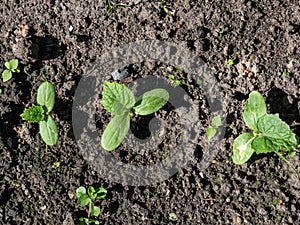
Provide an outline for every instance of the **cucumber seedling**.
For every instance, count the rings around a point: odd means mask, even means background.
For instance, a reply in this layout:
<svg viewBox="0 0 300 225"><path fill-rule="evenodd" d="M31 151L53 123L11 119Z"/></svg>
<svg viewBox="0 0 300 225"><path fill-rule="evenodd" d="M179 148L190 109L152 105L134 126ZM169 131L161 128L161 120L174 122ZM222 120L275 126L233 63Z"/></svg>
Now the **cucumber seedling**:
<svg viewBox="0 0 300 225"><path fill-rule="evenodd" d="M104 108L114 116L110 122L109 122L104 131L101 138L101 144L104 149L108 151L111 151L117 148L121 143L127 134L130 127L130 117L134 114L143 116L151 114L157 111L164 106L167 102L169 98L168 92L164 89L159 88L146 92L136 100L133 94L124 84L120 84L115 82L109 82L105 81L103 86L102 99L101 103Z"/></svg>
<svg viewBox="0 0 300 225"><path fill-rule="evenodd" d="M2 73L2 76L3 82L7 82L8 81L12 78L12 74L15 73L19 73L20 71L19 67L18 66L18 59L13 59L9 61L4 64L6 68Z"/></svg>
<svg viewBox="0 0 300 225"><path fill-rule="evenodd" d="M252 133L247 132L240 135L234 140L233 147L233 154L232 159L235 164L242 164L248 161L254 152L257 154L268 153L274 152L276 154L290 166L291 166L299 177L299 174L297 170L283 155L294 156L296 153L296 147L300 147L299 142L295 134L291 130L288 124L280 119L278 114L267 114L266 104L262 95L257 91L250 92L249 98L246 102L244 108L243 118L246 124L254 132Z"/></svg>
<svg viewBox="0 0 300 225"><path fill-rule="evenodd" d="M82 186L76 189L77 203L80 206L85 206L89 205L89 207L88 216L79 218L80 224L81 225L86 225L94 223L95 224L100 224L98 220L94 219L91 219L91 217L98 217L100 214L100 207L94 205L94 199L104 199L107 193L107 192L106 188L100 187L96 189L92 186L89 186L88 190L86 190L86 188Z"/></svg>
<svg viewBox="0 0 300 225"><path fill-rule="evenodd" d="M37 105L33 105L29 108L24 110L24 111L21 115L22 119L31 122L39 123L39 129L42 139L47 145L52 146L56 144L58 140L58 134L57 127L55 122L52 118L50 114L54 106L55 100L55 90L52 83L48 82L44 77L45 81L40 85L37 91Z"/></svg>

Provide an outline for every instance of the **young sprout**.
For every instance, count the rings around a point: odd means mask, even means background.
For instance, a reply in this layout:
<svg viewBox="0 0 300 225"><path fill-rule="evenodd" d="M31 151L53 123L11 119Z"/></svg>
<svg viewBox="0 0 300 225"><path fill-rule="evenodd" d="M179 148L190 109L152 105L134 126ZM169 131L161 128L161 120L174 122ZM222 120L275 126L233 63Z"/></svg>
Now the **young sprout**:
<svg viewBox="0 0 300 225"><path fill-rule="evenodd" d="M234 65L234 60L233 59L229 59L225 61L225 64L230 67L230 66Z"/></svg>
<svg viewBox="0 0 300 225"><path fill-rule="evenodd" d="M20 69L18 67L18 59L13 59L8 62L4 62L6 63L4 64L6 68L3 72L2 74L3 82L5 82L9 81L12 77L12 73L19 73L20 71Z"/></svg>
<svg viewBox="0 0 300 225"><path fill-rule="evenodd" d="M243 118L246 124L254 132L252 133L247 132L240 135L234 140L233 147L233 154L232 159L235 164L241 164L245 163L249 160L253 153L260 154L264 154L274 152L290 166L291 166L297 175L299 176L297 169L282 155L284 154L291 156L295 155L296 147L299 147L299 142L297 137L291 130L288 124L280 119L278 114L267 114L266 104L262 95L256 91L250 92L249 98L246 102L244 108Z"/></svg>
<svg viewBox="0 0 300 225"><path fill-rule="evenodd" d="M58 134L57 127L55 122L52 118L50 114L54 106L55 100L55 90L52 83L51 83L46 80L39 87L37 91L37 101L38 105L33 105L29 108L24 110L22 114L21 113L21 118L26 121L31 122L39 123L39 128L40 134L43 140L47 145L52 146L56 144L58 140Z"/></svg>
<svg viewBox="0 0 300 225"><path fill-rule="evenodd" d="M113 4L112 5L111 0L107 0L107 9L105 14L103 18L104 19L106 19L112 10L117 8L120 7L126 7L130 5L122 3Z"/></svg>
<svg viewBox="0 0 300 225"><path fill-rule="evenodd" d="M169 10L167 6L166 5L166 0L161 0L161 7L167 15L169 12Z"/></svg>
<svg viewBox="0 0 300 225"><path fill-rule="evenodd" d="M285 68L282 74L284 76L289 76L290 75L290 71L289 71Z"/></svg>
<svg viewBox="0 0 300 225"><path fill-rule="evenodd" d="M127 134L130 127L130 116L134 114L143 116L151 114L157 111L164 106L167 102L169 98L168 92L164 89L158 88L144 93L143 95L136 99L133 94L124 84L120 84L115 82L104 82L103 90L102 95L103 97L101 103L105 109L109 112L114 116L110 122L109 122L104 131L101 138L101 143L103 148L108 151L111 151L117 148L121 143Z"/></svg>
<svg viewBox="0 0 300 225"><path fill-rule="evenodd" d="M99 224L100 224L98 220L92 219L90 218L93 217L98 217L100 214L100 207L94 205L94 199L104 199L107 193L106 189L102 187L100 187L96 189L92 186L89 186L88 190L86 190L86 188L82 186L76 189L77 203L80 206L89 206L88 215L87 217L82 217L78 220L80 220L80 225L87 225L92 223Z"/></svg>

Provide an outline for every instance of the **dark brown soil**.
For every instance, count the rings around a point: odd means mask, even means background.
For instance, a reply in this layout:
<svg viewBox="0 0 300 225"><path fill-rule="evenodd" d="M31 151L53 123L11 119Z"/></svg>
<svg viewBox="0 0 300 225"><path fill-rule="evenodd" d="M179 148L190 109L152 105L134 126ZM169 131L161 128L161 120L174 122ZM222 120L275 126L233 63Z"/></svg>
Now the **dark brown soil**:
<svg viewBox="0 0 300 225"><path fill-rule="evenodd" d="M300 224L300 182L291 168L274 154L254 156L249 162L241 166L234 165L231 159L233 139L247 129L242 119L243 106L251 90L259 90L266 99L269 112L279 113L281 118L288 123L296 134L300 136L300 8L297 0L253 1L242 0L234 1L190 1L184 0L166 1L170 11L167 15L162 9L159 1L128 1L130 6L117 8L103 21L107 1L82 0L71 2L53 0L43 1L0 0L0 52L0 72L4 71L4 62L14 58L19 58L21 73L13 75L13 79L5 83L0 81L1 94L0 101L0 224L10 225L21 224L65 225L78 224L78 218L87 214L87 208L77 206L75 192L79 186L102 186L108 189L107 198L96 203L101 206L100 224L294 224ZM96 171L82 155L75 140L72 124L72 106L77 85L84 74L88 71L99 56L112 49L135 41L153 39L170 42L182 46L201 58L213 73L224 96L222 103L226 119L225 136L221 142L217 156L206 170L201 170L201 159L206 142L205 131L209 125L212 117L205 94L194 80L189 80L184 68L175 75L185 82L182 86L194 103L199 105L200 138L192 162L167 180L147 186L129 186L111 182L105 175ZM40 73L43 66L47 66L46 75L48 80L54 83L57 95L53 114L59 130L59 141L57 145L46 148L38 133L38 125L25 122L19 116L28 105L35 103L37 87L44 81ZM169 144L176 139L180 127L176 121L178 117L171 105L167 105L153 116L143 118L133 117L131 132L142 140L158 133L162 120L168 126L165 142ZM125 144L112 153L115 158L124 163L136 165L146 165L164 160L168 152L161 151L164 146L139 152L138 147L130 148ZM160 63L141 63L136 65L128 65L131 79L127 84L141 77L155 76L168 79L168 73L175 73L177 66ZM99 105L96 121L99 135L111 117ZM299 151L290 161L300 170ZM234 59L234 65L230 67L224 62L229 59ZM285 69L291 72L288 77L281 75ZM53 162L61 162L57 169L52 168ZM142 142L136 145L148 146ZM176 213L176 218L172 218L172 213Z"/></svg>

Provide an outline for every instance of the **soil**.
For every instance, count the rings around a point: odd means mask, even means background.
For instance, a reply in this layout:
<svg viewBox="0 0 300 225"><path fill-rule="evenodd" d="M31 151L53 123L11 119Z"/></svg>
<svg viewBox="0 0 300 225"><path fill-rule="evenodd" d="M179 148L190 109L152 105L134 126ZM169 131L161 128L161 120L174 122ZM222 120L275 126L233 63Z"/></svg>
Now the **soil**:
<svg viewBox="0 0 300 225"><path fill-rule="evenodd" d="M107 18L102 19L107 7L106 1L81 0L74 2L1 0L0 15L0 71L4 71L4 62L14 58L19 58L21 72L5 83L0 81L2 92L0 96L0 224L10 225L21 224L62 224L66 225L79 224L79 217L87 216L87 208L77 206L75 192L79 186L104 186L108 191L106 198L95 202L102 210L98 220L103 224L300 224L300 182L293 170L274 154L253 156L249 162L240 166L234 165L231 159L233 139L247 129L242 119L243 106L251 90L259 90L265 98L269 113L279 113L280 117L289 124L295 133L300 137L300 6L297 0L253 1L244 0L232 1L189 1L185 0L167 1L168 15L164 12L159 1L128 1L129 7L115 8ZM174 89L178 88L168 78L169 73L175 74L176 78L184 82L180 85L199 108L199 120L201 127L197 130L198 138L193 160L168 179L145 186L132 186L110 181L105 174L97 172L82 155L74 136L72 124L72 109L76 88L84 74L88 71L99 56L112 49L139 40L150 40L154 39L170 42L182 46L201 58L212 72L220 87L224 97L222 104L226 120L225 133L216 156L207 169L201 169L203 149L207 142L205 131L210 124L213 114L209 107L205 94L195 80L190 80L185 70L177 71L176 65L167 65L163 63L143 63L127 66L130 78L120 81L129 85L139 78L151 76L164 78ZM176 122L179 118L170 103L153 115L144 118L132 117L132 133L142 140L131 149L129 141L110 154L123 163L144 166L164 160L169 152L163 151L172 148L181 141L177 138L181 126ZM56 101L53 113L59 132L59 143L52 147L46 147L38 132L38 125L22 121L20 115L26 107L36 102L36 90L43 81L40 70L47 65L46 78L55 84ZM101 133L111 117L99 103L96 117L97 133ZM163 144L151 149L151 135L158 136L163 122L168 127ZM300 151L290 161L300 170ZM227 66L225 62L232 58L235 65ZM61 162L57 169L52 167L54 162ZM284 70L290 71L288 76L283 75ZM139 152L138 147L143 145L144 151Z"/></svg>

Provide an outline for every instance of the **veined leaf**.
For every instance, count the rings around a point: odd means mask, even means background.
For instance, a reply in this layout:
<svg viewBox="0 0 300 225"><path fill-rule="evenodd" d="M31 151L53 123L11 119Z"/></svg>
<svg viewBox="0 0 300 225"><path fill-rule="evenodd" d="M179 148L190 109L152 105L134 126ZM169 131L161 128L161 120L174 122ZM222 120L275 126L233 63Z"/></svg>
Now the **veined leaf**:
<svg viewBox="0 0 300 225"><path fill-rule="evenodd" d="M33 106L29 108L24 110L24 111L21 115L22 119L27 121L30 122L37 122L37 123L44 120L45 118L44 114L44 110L42 106L38 106L32 105Z"/></svg>
<svg viewBox="0 0 300 225"><path fill-rule="evenodd" d="M58 134L57 127L54 121L51 117L52 116L47 116L46 120L45 120L39 122L40 133L43 140L47 145L52 146L56 144L58 140Z"/></svg>
<svg viewBox="0 0 300 225"><path fill-rule="evenodd" d="M117 148L121 143L125 137L130 127L130 117L128 113L127 113L123 115L118 115L113 118L108 124L103 133L101 139L101 143L103 148L108 151L111 151Z"/></svg>
<svg viewBox="0 0 300 225"><path fill-rule="evenodd" d="M273 142L266 137L262 136L258 136L252 141L252 145L251 145L256 154L266 153L273 152L277 149L276 148L273 144Z"/></svg>
<svg viewBox="0 0 300 225"><path fill-rule="evenodd" d="M267 114L263 116L258 120L258 122L257 127L259 132L265 137L269 140L271 141L274 146L275 150L284 149L289 149L295 146L297 146L298 142L296 136L291 130L288 124L287 124L283 121L280 119L278 114Z"/></svg>
<svg viewBox="0 0 300 225"><path fill-rule="evenodd" d="M47 108L47 112L51 112L54 106L55 98L55 90L51 82L45 81L39 87L37 93L37 103L42 106L44 106Z"/></svg>
<svg viewBox="0 0 300 225"><path fill-rule="evenodd" d="M259 118L266 114L266 105L263 97L258 91L254 91L250 93L249 98L246 102L245 104L243 116L245 122L247 126L251 129L255 131L257 131L257 123Z"/></svg>
<svg viewBox="0 0 300 225"><path fill-rule="evenodd" d="M232 158L234 163L237 164L242 164L248 161L252 155L254 151L251 146L251 144L254 138L254 135L250 133L244 133L240 135L234 140L233 147L233 154Z"/></svg>
<svg viewBox="0 0 300 225"><path fill-rule="evenodd" d="M128 111L133 107L135 103L135 99L133 93L123 84L119 84L115 82L104 82L102 95L102 99L101 103L105 109L114 115L122 115L127 111Z"/></svg>
<svg viewBox="0 0 300 225"><path fill-rule="evenodd" d="M153 113L157 111L164 106L167 102L169 98L169 93L164 89L160 89L159 87L158 89L154 89L150 91L146 92L141 96L137 102L136 106L134 108L135 113L139 115L148 115Z"/></svg>

